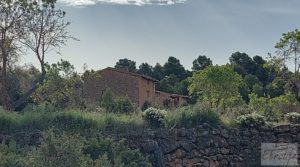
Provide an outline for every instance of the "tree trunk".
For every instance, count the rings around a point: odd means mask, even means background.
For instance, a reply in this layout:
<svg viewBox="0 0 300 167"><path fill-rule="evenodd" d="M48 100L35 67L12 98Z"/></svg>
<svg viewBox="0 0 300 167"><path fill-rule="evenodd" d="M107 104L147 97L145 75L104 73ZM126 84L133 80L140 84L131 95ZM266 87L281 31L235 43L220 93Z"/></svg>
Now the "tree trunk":
<svg viewBox="0 0 300 167"><path fill-rule="evenodd" d="M3 106L5 109L9 109L10 108L9 105L9 100L10 102L9 97L8 90L7 73L7 53L6 55L5 50L2 49L2 54L3 60L2 65L1 84L2 82L1 93L1 102Z"/></svg>

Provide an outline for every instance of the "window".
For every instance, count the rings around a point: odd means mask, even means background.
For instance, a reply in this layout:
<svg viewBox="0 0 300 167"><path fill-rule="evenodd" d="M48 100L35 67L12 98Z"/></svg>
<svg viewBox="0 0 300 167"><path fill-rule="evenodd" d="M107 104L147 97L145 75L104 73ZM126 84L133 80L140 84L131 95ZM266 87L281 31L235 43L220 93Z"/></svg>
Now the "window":
<svg viewBox="0 0 300 167"><path fill-rule="evenodd" d="M148 79L147 82L148 87L150 83Z"/></svg>
<svg viewBox="0 0 300 167"><path fill-rule="evenodd" d="M147 94L147 98L151 97L150 96L150 91L148 89Z"/></svg>

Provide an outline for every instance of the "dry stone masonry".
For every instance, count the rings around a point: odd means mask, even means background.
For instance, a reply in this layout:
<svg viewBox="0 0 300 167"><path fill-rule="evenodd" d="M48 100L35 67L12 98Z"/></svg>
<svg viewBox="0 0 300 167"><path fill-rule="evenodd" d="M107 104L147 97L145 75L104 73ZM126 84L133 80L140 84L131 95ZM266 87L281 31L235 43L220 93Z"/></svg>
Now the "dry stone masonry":
<svg viewBox="0 0 300 167"><path fill-rule="evenodd" d="M258 129L240 128L234 128L228 129L222 126L216 127L212 127L208 123L193 129L184 129L162 130L153 131L151 130L139 133L118 134L118 138L126 138L129 144L130 145L135 148L139 148L145 153L151 155L155 166L160 167L166 166L167 167L219 167L228 166L236 167L255 166L261 166L261 143L296 143L300 144L300 125L284 125L272 127L270 126L266 126Z"/></svg>
<svg viewBox="0 0 300 167"><path fill-rule="evenodd" d="M153 166L158 167L223 167L230 166L234 167L261 166L261 143L296 143L300 144L300 125L292 125L268 126L260 128L226 128L222 126L215 127L205 124L192 129L175 129L169 130L165 129L151 130L143 130L129 131L122 133L115 133L108 131L99 133L100 136L111 137L116 140L120 140L125 138L130 147L141 150L143 153L148 154L153 163ZM12 136L0 135L0 142L5 143L12 139L14 139L18 144L23 145L27 144L34 145L39 145L42 139L41 132L37 131L38 132L26 133L18 133ZM299 155L298 157L298 162L300 162Z"/></svg>

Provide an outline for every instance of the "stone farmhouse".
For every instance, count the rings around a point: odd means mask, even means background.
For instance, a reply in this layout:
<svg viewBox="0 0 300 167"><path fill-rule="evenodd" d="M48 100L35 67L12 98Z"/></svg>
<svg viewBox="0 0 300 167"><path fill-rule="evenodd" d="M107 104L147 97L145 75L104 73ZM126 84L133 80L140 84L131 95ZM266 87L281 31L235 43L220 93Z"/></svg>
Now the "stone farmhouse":
<svg viewBox="0 0 300 167"><path fill-rule="evenodd" d="M108 67L108 68L98 71L100 77L92 77L86 80L85 81L84 91L85 93L85 98L88 103L96 103L101 97L106 90L110 90L117 96L128 96L130 100L138 106L142 107L145 102L150 102L150 103L160 107L169 107L173 108L181 106L187 104L188 97L183 95L171 94L165 92L157 91L155 88L155 84L157 80L147 76L129 72L128 69L117 69Z"/></svg>

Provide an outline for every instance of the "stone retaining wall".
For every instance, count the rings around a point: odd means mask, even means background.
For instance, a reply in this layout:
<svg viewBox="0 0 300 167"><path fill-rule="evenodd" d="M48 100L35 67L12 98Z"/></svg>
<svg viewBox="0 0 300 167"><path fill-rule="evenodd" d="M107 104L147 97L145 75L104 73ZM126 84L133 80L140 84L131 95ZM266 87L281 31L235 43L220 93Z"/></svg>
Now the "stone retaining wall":
<svg viewBox="0 0 300 167"><path fill-rule="evenodd" d="M233 128L229 129L221 126L217 127L212 127L207 124L191 129L155 130L133 131L115 134L108 132L102 133L99 135L109 136L117 140L125 138L130 147L139 149L143 152L149 155L155 167L206 167L231 166L235 167L254 166L260 166L261 162L261 143L296 143L300 144L300 125L284 125L273 127L268 126L257 129L253 128ZM5 142L13 138L15 140L20 144L39 144L41 140L41 133L37 131L27 134L18 133L13 136L8 136L0 135L0 142Z"/></svg>

